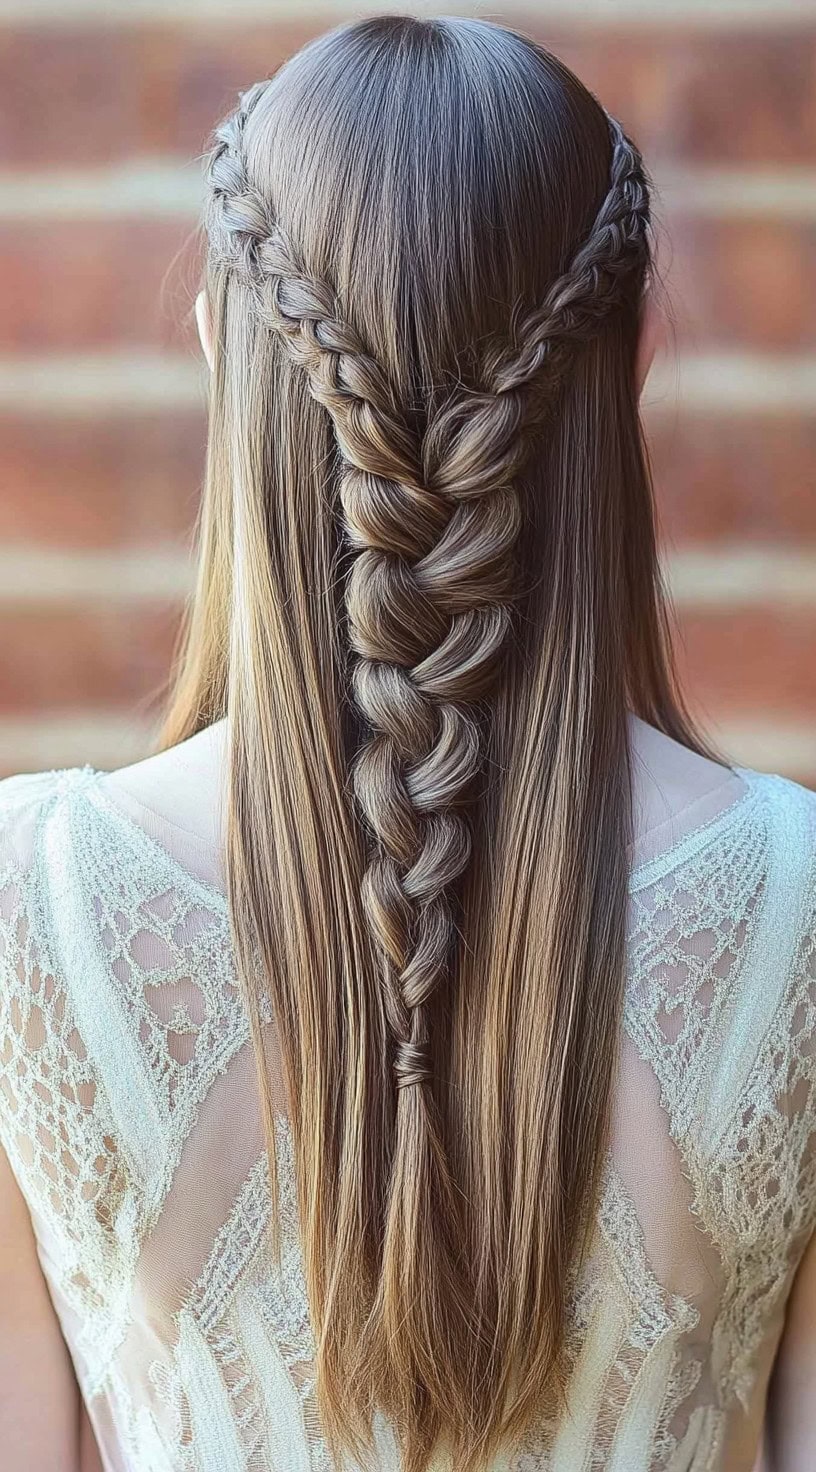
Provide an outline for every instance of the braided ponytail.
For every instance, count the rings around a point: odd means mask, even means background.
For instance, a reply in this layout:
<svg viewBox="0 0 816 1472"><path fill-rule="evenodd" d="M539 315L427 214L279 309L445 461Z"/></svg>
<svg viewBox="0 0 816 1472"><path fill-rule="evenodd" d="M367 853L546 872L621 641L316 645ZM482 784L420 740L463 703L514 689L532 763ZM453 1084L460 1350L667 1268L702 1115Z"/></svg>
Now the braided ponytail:
<svg viewBox="0 0 816 1472"><path fill-rule="evenodd" d="M424 1472L439 1445L448 1445L456 1472L480 1470L504 1437L524 1431L562 1369L563 1292L571 1243L601 1154L622 971L626 799L622 774L626 686L642 689L675 732L682 730L659 637L648 485L623 372L648 262L648 188L637 148L567 71L529 42L483 22L375 19L324 37L298 71L251 88L216 134L208 165L209 294L220 303L213 393L234 412L227 466L236 498L231 664L220 672L232 719L230 891L239 960L259 1041L244 933L253 933L278 1027L294 1136L321 1421L333 1446L361 1451L374 1413L383 1410L396 1430L406 1472ZM591 536L594 463L574 485L550 454L582 361L602 351L620 394L581 399L582 429L600 443L613 414L631 414L630 434L606 434L609 525L597 533L597 583L582 600L569 583L581 558L566 550L554 583L545 657L528 634L528 570L544 565L541 504L556 503L548 527L571 525L577 498ZM446 160L438 197L459 190L442 243L416 240L430 157ZM637 519L644 572L623 592L640 624L617 639L614 577L627 578L627 540ZM602 1042L592 1088L582 1075L581 1011L593 994ZM545 684L554 758L536 790L536 700ZM538 242L548 204L580 189L546 250ZM552 164L529 127L559 97ZM365 248L384 231L379 277L365 294ZM541 919L540 888L525 857L545 853L549 912ZM329 155L340 182L311 221ZM498 1085L487 1099L478 1053L489 1056ZM479 845L490 798L492 869ZM583 871L586 834L607 859ZM505 806L525 780L532 791L513 813ZM404 182L405 138L421 141ZM492 251L482 284L475 262ZM525 1077L506 1083L520 1058ZM537 1129L548 1148L527 1146Z"/></svg>
<svg viewBox="0 0 816 1472"><path fill-rule="evenodd" d="M340 494L346 539L357 554L347 584L346 598L355 700L373 736L355 762L354 789L377 847L365 876L366 913L384 961L386 1011L395 1043L394 1070L397 1088L422 1086L433 1078L425 1007L445 974L456 927L449 893L468 865L471 839L463 807L480 766L482 741L475 706L488 696L505 650L514 585L513 551L522 522L517 485L536 418L553 401L575 351L590 338L615 300L617 280L645 260L648 206L639 155L613 118L611 184L589 236L542 304L517 327L518 348L492 351L480 390L456 398L436 414L421 437L411 433L384 374L349 323L339 317L331 288L304 275L293 249L245 175L240 149L245 120L263 92L259 83L219 132L208 175L218 217L209 226L218 260L241 270L257 291L258 314L308 376L311 393L331 416L343 460Z"/></svg>

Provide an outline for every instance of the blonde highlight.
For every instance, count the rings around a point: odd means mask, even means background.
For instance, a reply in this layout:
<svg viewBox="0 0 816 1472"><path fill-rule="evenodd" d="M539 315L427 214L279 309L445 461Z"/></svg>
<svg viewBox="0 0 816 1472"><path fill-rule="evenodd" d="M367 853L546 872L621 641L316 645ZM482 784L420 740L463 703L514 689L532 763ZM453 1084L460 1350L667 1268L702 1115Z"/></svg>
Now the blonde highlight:
<svg viewBox="0 0 816 1472"><path fill-rule="evenodd" d="M650 262L648 181L636 146L566 70L528 40L491 23L387 17L337 29L270 82L253 86L216 134L208 165L208 293L214 312L216 357L199 589L192 607L166 739L177 740L224 714L230 726L228 874L236 950L253 1026L270 1144L275 1145L271 1082L280 1054L294 1139L320 1407L332 1448L366 1455L377 1410L394 1422L407 1472L423 1472L442 1448L458 1472L476 1472L563 1394L565 1286L583 1247L604 1153L623 977L626 852L631 826L626 717L629 708L703 752L675 687L655 553L652 505L631 377L632 347ZM363 294L353 237L367 200L344 179L349 220L338 246L339 197L325 177L322 228L309 224L308 198L283 207L258 162L299 101L312 130L314 89L336 85L334 135L354 123L353 161L372 192L361 115L344 67L397 94L406 54L423 68L461 130L477 82L504 100L521 137L532 100L575 117L591 166L572 214L525 286L522 254L501 283L480 278L478 199L458 241L472 272L467 303L429 295L419 264L398 280L386 250L375 265L394 302L393 318L373 285ZM381 196L400 242L415 202L389 179ZM504 172L482 179L478 162L473 181L519 212ZM328 168L302 133L314 189ZM524 188L535 188L535 149L523 145ZM506 312L479 306L512 286ZM406 90L402 103L421 141L415 106ZM478 125L497 127L495 106Z"/></svg>

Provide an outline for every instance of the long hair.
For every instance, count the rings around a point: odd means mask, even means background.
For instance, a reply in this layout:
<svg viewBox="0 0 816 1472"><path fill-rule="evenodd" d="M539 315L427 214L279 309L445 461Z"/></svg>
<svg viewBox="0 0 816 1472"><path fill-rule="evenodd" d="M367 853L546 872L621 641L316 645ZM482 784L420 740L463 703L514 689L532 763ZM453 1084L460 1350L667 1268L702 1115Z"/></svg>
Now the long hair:
<svg viewBox="0 0 816 1472"><path fill-rule="evenodd" d="M269 80L252 86L216 134L208 165L206 288L215 344L199 570L164 739L170 745L226 715L229 757L228 885L236 951L257 1049L275 1190L272 1070L282 1070L293 1137L320 1415L332 1447L366 1454L377 1410L391 1418L407 1472L422 1472L443 1451L458 1472L477 1470L564 1399L567 1286L586 1245L605 1155L623 988L631 808L628 713L706 754L676 687L635 378L636 349L651 261L648 181L636 146L562 63L519 33L485 21L382 16L339 28L308 44Z"/></svg>

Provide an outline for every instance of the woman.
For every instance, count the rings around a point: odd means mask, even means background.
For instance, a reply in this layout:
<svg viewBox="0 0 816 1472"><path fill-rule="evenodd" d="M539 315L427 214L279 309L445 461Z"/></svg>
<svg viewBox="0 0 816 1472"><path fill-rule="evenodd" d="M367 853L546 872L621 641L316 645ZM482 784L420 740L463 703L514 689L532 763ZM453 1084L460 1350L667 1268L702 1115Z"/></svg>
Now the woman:
<svg viewBox="0 0 816 1472"><path fill-rule="evenodd" d="M30 1471L81 1466L80 1393L106 1470L146 1472L336 1467L751 1472L766 1418L771 1465L789 1472L816 1459L813 1226L816 1219L816 796L789 780L726 763L697 734L674 686L637 398L660 327L650 288L649 186L637 148L572 74L524 37L483 21L373 18L325 35L248 93L217 134L208 167L208 269L197 312L213 381L198 578L161 753L118 773L79 769L7 780L2 793L2 1140L7 1154L3 1402L5 1465Z"/></svg>

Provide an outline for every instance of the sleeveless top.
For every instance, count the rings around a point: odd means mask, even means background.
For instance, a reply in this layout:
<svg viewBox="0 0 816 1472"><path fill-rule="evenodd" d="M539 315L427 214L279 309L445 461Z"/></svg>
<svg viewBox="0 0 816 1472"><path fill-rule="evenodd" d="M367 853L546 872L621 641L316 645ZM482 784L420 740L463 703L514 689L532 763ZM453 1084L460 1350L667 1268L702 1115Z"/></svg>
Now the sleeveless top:
<svg viewBox="0 0 816 1472"><path fill-rule="evenodd" d="M0 1138L29 1207L44 1273L108 1472L324 1472L331 1466L315 1408L311 1333L300 1251L290 1132L282 1099L277 1124L282 1253L278 1266L266 1244L270 1199L249 1032L236 982L224 893L203 880L111 798L96 771L88 767L7 779L0 783ZM792 1280L816 1221L816 794L788 779L735 766L728 804L687 831L630 869L626 991L611 1135L591 1252L570 1286L568 1411L554 1424L542 1418L523 1444L495 1462L496 1472L750 1472L757 1451L767 1386ZM382 1418L376 1422L373 1472L395 1472L400 1463L393 1435Z"/></svg>

